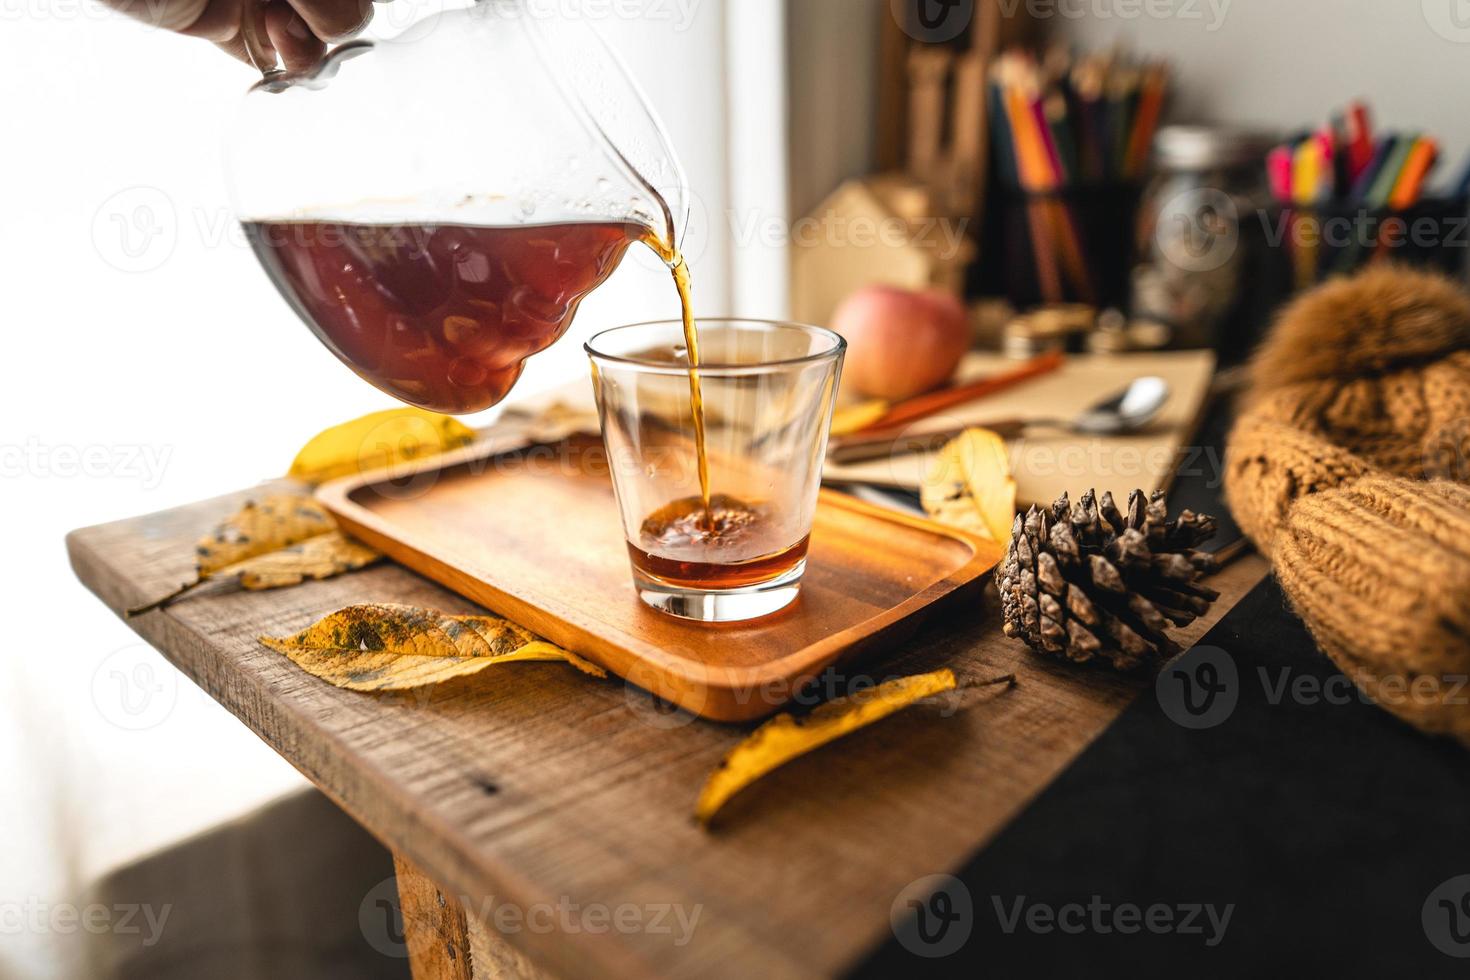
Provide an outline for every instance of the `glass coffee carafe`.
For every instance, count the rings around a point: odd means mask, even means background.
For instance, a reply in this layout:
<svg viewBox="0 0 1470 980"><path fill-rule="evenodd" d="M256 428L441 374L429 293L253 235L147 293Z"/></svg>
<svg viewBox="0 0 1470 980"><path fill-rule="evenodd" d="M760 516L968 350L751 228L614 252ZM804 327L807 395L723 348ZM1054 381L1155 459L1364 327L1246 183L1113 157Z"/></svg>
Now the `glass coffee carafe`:
<svg viewBox="0 0 1470 980"><path fill-rule="evenodd" d="M625 67L584 20L554 16L534 0L481 0L473 7L430 15L388 42L356 41L337 47L312 71L289 73L268 69L246 98L227 151L234 207L260 260L288 302L327 347L366 381L409 404L444 413L469 414L496 405L518 380L527 359L565 334L582 300L612 273L631 244L643 241L672 263L688 217L684 175L663 129ZM256 35L247 12L246 39Z"/></svg>

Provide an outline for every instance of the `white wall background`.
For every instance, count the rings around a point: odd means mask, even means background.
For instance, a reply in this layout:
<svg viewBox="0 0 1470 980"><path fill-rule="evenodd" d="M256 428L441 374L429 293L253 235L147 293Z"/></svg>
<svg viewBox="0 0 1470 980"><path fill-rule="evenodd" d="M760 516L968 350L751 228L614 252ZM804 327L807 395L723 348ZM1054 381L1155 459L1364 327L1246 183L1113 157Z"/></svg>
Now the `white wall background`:
<svg viewBox="0 0 1470 980"><path fill-rule="evenodd" d="M1470 6L1459 0L1190 0L1171 0L1158 6L1198 16L1119 16L1119 11L1149 8L1132 0L1060 0L1037 9L1089 11L1087 17L1049 17L1057 36L1092 48L1120 41L1140 52L1167 56L1176 65L1181 81L1172 116L1186 120L1258 123L1284 130L1319 124L1353 97L1369 96L1377 125L1398 130L1421 130L1439 137L1446 150L1438 175L1458 175L1470 151L1470 116L1464 112L1464 95L1470 91Z"/></svg>
<svg viewBox="0 0 1470 980"><path fill-rule="evenodd" d="M0 421L0 497L6 518L0 592L7 615L0 720L0 977L75 977L78 936L16 918L16 912L77 901L87 881L108 869L302 784L299 775L171 668L75 581L66 562L62 538L68 530L239 489L284 471L299 445L322 427L392 404L345 369L297 322L262 274L228 214L221 162L223 132L253 74L203 42L166 35L78 0L0 0L0 94L5 116L0 172L0 319L5 331ZM725 0L685 0L650 5L677 15L608 20L600 26L637 70L665 69L669 85L644 77L702 203L691 243L699 308L706 312L781 315L785 272L761 277L759 256L738 269L724 213L731 206L784 215L779 0L742 0L739 37L731 40ZM581 340L602 326L678 314L667 271L639 254L584 306L571 336L532 362L520 394L586 375ZM743 133L738 182L728 151L726 70L731 50L757 85L741 87L736 113ZM378 13L401 26L422 0L396 0Z"/></svg>
<svg viewBox="0 0 1470 980"><path fill-rule="evenodd" d="M875 116L879 81L876 65L882 19L888 15L888 0L792 0L787 7L787 70L790 78L789 109L791 208L797 217L811 212L841 181L871 173L875 156Z"/></svg>

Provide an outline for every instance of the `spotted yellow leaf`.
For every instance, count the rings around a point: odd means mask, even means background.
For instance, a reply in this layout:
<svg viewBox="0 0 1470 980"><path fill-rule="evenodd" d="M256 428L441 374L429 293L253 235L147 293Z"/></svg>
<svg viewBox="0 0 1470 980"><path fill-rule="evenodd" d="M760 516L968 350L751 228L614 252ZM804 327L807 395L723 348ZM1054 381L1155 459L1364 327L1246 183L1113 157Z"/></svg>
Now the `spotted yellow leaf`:
<svg viewBox="0 0 1470 980"><path fill-rule="evenodd" d="M935 672L894 679L843 698L835 699L800 717L784 713L763 724L729 753L708 779L697 800L695 816L705 823L738 792L771 771L819 747L876 722L920 700L956 688L956 677L950 669L942 669Z"/></svg>
<svg viewBox="0 0 1470 980"><path fill-rule="evenodd" d="M292 478L315 484L342 477L401 464L409 464L462 447L475 439L475 431L452 417L415 408L399 408L373 413L327 429L311 439L297 454L288 474Z"/></svg>
<svg viewBox="0 0 1470 980"><path fill-rule="evenodd" d="M135 616L170 603L208 581L234 580L248 590L260 590L291 586L309 579L323 579L370 565L381 556L374 549L343 536L331 515L314 498L301 494L272 494L250 502L196 542L196 578L163 598L128 611L127 616Z"/></svg>
<svg viewBox="0 0 1470 980"><path fill-rule="evenodd" d="M993 541L1008 541L1016 510L1016 483L1012 476L1006 444L997 433L981 428L971 428L947 443L931 461L921 487L921 501L926 513L936 521L966 530Z"/></svg>
<svg viewBox="0 0 1470 980"><path fill-rule="evenodd" d="M330 514L311 497L298 494L278 494L247 502L240 511L228 518L199 540L196 546L197 568L200 579L206 579L227 568L243 561L287 547L336 529L336 525Z"/></svg>
<svg viewBox="0 0 1470 980"><path fill-rule="evenodd" d="M252 558L224 570L215 577L238 574L241 586L247 590L256 591L293 586L307 580L321 580L363 568L380 560L384 556L372 548L333 530L274 552Z"/></svg>
<svg viewBox="0 0 1470 980"><path fill-rule="evenodd" d="M406 691L475 674L493 665L516 661L565 662L583 672L602 679L608 675L601 667L543 640L515 624L494 616L456 616L398 604L364 604L347 607L322 619L297 634L284 638L260 637L263 644L283 654L307 672L338 687L356 691Z"/></svg>

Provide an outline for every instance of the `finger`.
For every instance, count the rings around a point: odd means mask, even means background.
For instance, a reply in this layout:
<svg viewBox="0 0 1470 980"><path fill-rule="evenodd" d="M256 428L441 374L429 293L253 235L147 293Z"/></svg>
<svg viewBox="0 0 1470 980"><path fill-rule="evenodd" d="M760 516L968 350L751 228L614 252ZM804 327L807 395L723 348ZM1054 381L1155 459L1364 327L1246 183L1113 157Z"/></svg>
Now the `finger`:
<svg viewBox="0 0 1470 980"><path fill-rule="evenodd" d="M316 37L329 42L341 40L355 34L368 24L372 16L372 0L290 0L291 5L302 17L311 31Z"/></svg>
<svg viewBox="0 0 1470 980"><path fill-rule="evenodd" d="M208 0L204 2L194 1L187 4L191 10L197 10L197 14L191 21L173 29L187 35L204 38L224 47L232 43L236 44L243 55L243 44L238 37L244 2L255 2L255 0Z"/></svg>
<svg viewBox="0 0 1470 980"><path fill-rule="evenodd" d="M254 69L259 70L263 67L257 64L250 55L242 33L237 30L235 34L227 40L215 43L218 48L233 58ZM266 62L266 67L275 63L278 59L268 35L262 34L259 39L262 55Z"/></svg>
<svg viewBox="0 0 1470 980"><path fill-rule="evenodd" d="M175 32L183 32L198 20L208 4L208 0L170 0L166 3L155 0L104 0L105 5L152 26Z"/></svg>
<svg viewBox="0 0 1470 980"><path fill-rule="evenodd" d="M235 59L249 66L254 67L241 38L237 37L228 41L215 43L218 48Z"/></svg>
<svg viewBox="0 0 1470 980"><path fill-rule="evenodd" d="M287 70L304 70L312 67L325 55L326 44L313 34L304 19L286 3L274 3L266 9L265 16L266 31L272 46L279 54Z"/></svg>

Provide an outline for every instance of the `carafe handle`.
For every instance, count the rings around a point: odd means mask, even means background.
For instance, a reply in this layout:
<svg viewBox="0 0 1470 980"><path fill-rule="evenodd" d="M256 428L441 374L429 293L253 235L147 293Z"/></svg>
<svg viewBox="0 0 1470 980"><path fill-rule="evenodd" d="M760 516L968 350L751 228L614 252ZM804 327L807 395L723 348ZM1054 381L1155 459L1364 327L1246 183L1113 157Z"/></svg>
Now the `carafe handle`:
<svg viewBox="0 0 1470 980"><path fill-rule="evenodd" d="M274 52L266 46L263 40L265 31L264 22L265 0L243 0L241 7L240 35L248 58L255 69L261 72L263 79L271 79L283 73L285 69L277 62Z"/></svg>

